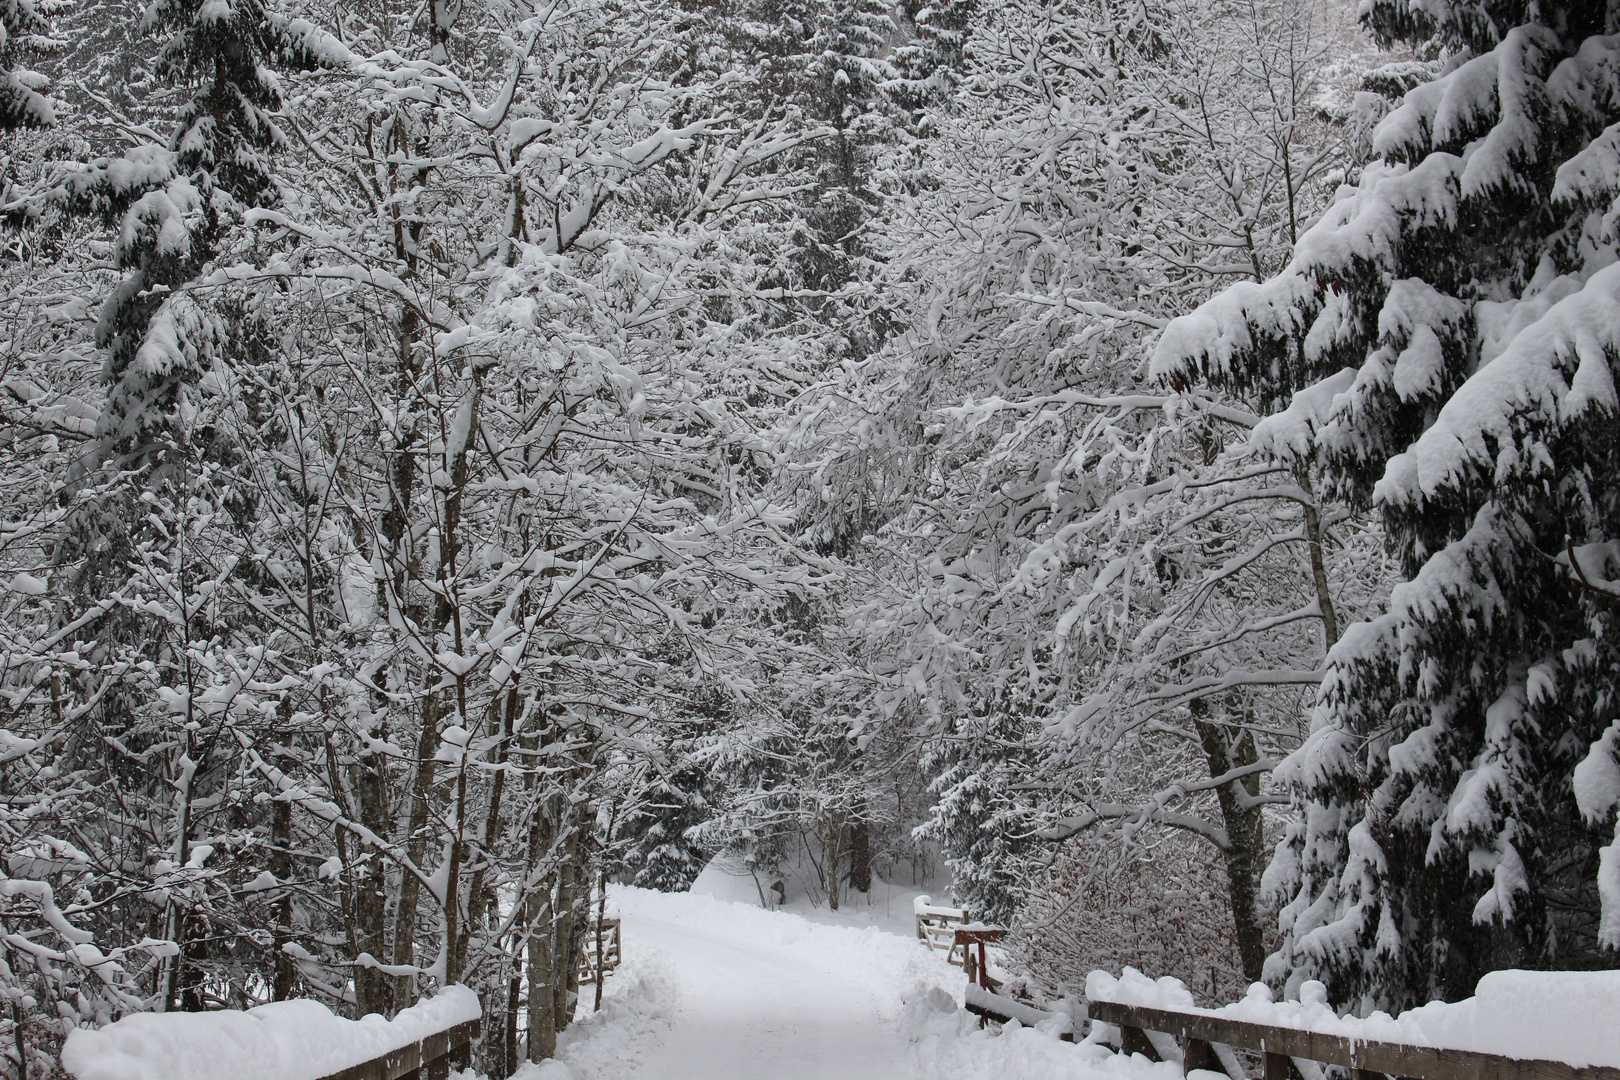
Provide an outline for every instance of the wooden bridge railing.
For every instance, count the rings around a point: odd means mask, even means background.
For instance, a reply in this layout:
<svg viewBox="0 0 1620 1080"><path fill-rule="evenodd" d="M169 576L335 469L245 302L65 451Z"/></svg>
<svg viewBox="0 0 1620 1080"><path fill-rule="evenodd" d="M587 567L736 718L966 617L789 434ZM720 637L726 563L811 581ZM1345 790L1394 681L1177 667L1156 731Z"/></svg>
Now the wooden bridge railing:
<svg viewBox="0 0 1620 1080"><path fill-rule="evenodd" d="M958 948L955 938L955 928L968 924L970 919L967 909L932 905L930 896L921 895L914 898L914 912L916 919L917 937L931 948L937 951L943 946L947 952L947 960L958 966L964 966L967 950Z"/></svg>
<svg viewBox="0 0 1620 1080"><path fill-rule="evenodd" d="M603 971L610 973L620 964L622 951L622 924L620 918L604 918L599 924L593 919L586 929L583 946L580 951L577 981L581 984L597 982L598 962Z"/></svg>
<svg viewBox="0 0 1620 1080"><path fill-rule="evenodd" d="M1181 1040L1184 1072L1201 1069L1227 1073L1235 1080L1244 1080L1232 1054L1217 1053L1219 1047L1238 1047L1262 1054L1264 1080L1287 1080L1292 1075L1321 1074L1311 1063L1333 1064L1350 1069L1353 1080L1383 1080L1384 1076L1422 1080L1620 1080L1620 1069L1607 1067L1577 1068L1562 1062L1518 1059L1485 1053L1364 1040L1202 1014L1127 1005L1094 1000L1088 1004L1089 1017L1120 1027L1122 1051L1162 1060L1147 1032L1160 1032Z"/></svg>
<svg viewBox="0 0 1620 1080"><path fill-rule="evenodd" d="M371 1060L328 1075L320 1080L446 1080L451 1068L464 1069L470 1064L471 1045L480 1032L480 1021L472 1019Z"/></svg>

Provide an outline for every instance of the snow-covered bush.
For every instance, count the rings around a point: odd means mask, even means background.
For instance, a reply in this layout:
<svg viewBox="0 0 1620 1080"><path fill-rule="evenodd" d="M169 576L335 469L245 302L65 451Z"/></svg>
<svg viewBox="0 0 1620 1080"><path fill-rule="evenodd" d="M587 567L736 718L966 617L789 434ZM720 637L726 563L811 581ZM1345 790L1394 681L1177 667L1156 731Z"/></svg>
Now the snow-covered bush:
<svg viewBox="0 0 1620 1080"><path fill-rule="evenodd" d="M1182 980L1202 1004L1217 1004L1240 997L1245 985L1219 851L1199 838L1159 826L1148 826L1124 846L1111 836L1093 833L1070 840L1054 859L1049 876L1031 893L1019 928L1006 945L1012 962L1047 999L1078 996L1090 971L1133 967Z"/></svg>

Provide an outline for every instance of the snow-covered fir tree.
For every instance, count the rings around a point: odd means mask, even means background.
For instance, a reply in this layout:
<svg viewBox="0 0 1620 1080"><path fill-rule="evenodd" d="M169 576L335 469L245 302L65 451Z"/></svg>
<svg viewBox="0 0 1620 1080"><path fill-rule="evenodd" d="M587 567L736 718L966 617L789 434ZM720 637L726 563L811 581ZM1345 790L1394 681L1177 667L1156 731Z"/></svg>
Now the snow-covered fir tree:
<svg viewBox="0 0 1620 1080"><path fill-rule="evenodd" d="M25 59L44 50L61 47L62 43L52 36L49 14L63 6L60 0L5 0L0 5L0 130L28 127L45 127L55 123L56 113L48 97L42 93L44 78L23 65Z"/></svg>
<svg viewBox="0 0 1620 1080"><path fill-rule="evenodd" d="M1288 267L1265 283L1237 285L1166 329L1153 362L1161 377L1205 380L1279 411L1255 430L1277 461L1312 473L1320 487L1380 513L1405 575L1382 615L1348 627L1331 654L1308 740L1277 772L1294 790L1300 816L1276 851L1265 884L1281 911L1282 944L1266 970L1280 984L1323 978L1336 1001L1364 1011L1469 995L1481 973L1501 967L1608 967L1620 942L1620 863L1610 830L1616 797L1614 544L1620 525L1615 377L1620 331L1612 209L1619 184L1617 54L1601 5L1409 5L1398 0L1367 8L1370 28L1384 40L1437 41L1451 58L1444 74L1411 90L1374 133L1376 157L1297 244Z"/></svg>
<svg viewBox="0 0 1620 1080"><path fill-rule="evenodd" d="M97 342L108 351L107 377L112 388L101 423L104 454L117 455L124 466L141 464L178 415L196 407L187 398L212 365L230 332L183 290L215 256L224 229L240 222L244 212L276 201L272 155L288 141L273 115L283 106L278 71L341 67L353 60L347 49L311 24L267 8L261 0L155 0L142 15L142 30L162 40L152 68L157 77L189 93L166 141L134 147L118 157L101 160L68 181L64 197L74 211L96 215L119 232L114 257L124 277L102 308Z"/></svg>

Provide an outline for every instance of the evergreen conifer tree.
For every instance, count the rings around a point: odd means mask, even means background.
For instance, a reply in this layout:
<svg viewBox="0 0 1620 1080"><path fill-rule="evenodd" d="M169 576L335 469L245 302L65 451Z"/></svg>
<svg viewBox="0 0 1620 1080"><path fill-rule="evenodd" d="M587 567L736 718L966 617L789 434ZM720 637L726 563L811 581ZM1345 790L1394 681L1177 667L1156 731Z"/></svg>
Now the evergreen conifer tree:
<svg viewBox="0 0 1620 1080"><path fill-rule="evenodd" d="M301 71L344 66L351 58L342 46L308 22L282 15L256 0L155 0L143 14L142 29L163 39L154 65L159 78L194 91L179 112L168 144L136 146L118 158L99 161L69 181L66 194L71 209L95 214L116 231L115 259L124 276L103 307L96 340L108 353L109 398L98 428L103 455L118 455L126 465L142 463L184 402L186 391L205 375L231 334L182 292L216 254L225 227L241 221L244 211L275 203L272 155L287 141L272 117L283 105L277 69Z"/></svg>
<svg viewBox="0 0 1620 1080"><path fill-rule="evenodd" d="M1307 978L1325 979L1336 1002L1363 1011L1466 996L1489 969L1613 967L1620 944L1620 851L1610 818L1620 794L1620 653L1615 646L1620 597L1620 439L1616 439L1616 368L1620 355L1620 270L1613 212L1620 177L1620 45L1596 34L1615 24L1616 9L1587 4L1414 3L1378 0L1364 17L1380 40L1438 43L1452 59L1438 78L1412 89L1374 133L1374 160L1297 245L1287 269L1264 284L1238 284L1168 327L1158 343L1153 370L1174 383L1201 378L1278 411L1255 430L1255 443L1355 505L1378 507L1406 574L1380 617L1350 627L1332 651L1306 743L1278 770L1302 810L1278 847L1264 883L1281 912L1282 947L1268 960L1267 977L1292 988Z"/></svg>
<svg viewBox="0 0 1620 1080"><path fill-rule="evenodd" d="M0 0L0 130L49 126L55 122L55 112L49 100L39 92L36 79L18 64L21 54L30 51L38 51L56 44L50 36L47 17L54 6L50 0Z"/></svg>

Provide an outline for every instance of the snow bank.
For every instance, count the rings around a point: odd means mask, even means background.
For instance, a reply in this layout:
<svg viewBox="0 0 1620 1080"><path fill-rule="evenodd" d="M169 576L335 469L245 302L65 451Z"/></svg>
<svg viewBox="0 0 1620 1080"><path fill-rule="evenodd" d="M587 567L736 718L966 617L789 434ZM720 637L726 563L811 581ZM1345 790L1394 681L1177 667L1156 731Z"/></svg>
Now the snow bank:
<svg viewBox="0 0 1620 1080"><path fill-rule="evenodd" d="M977 1018L957 1008L954 998L943 990L918 986L908 994L900 1032L912 1045L912 1070L906 1075L925 1080L980 1080L989 1076L1001 1080L1183 1080L1182 1067L1172 1062L1150 1062L1144 1055L1123 1056L1089 1036L1080 1043L1061 1042L1050 1021L1037 1028L1012 1020L998 1033L979 1028Z"/></svg>
<svg viewBox="0 0 1620 1080"><path fill-rule="evenodd" d="M1301 985L1301 1000L1274 1002L1265 984L1254 984L1245 1000L1213 1010L1195 1009L1187 989L1175 979L1152 980L1128 967L1119 978L1098 970L1087 976L1087 999L1196 1013L1365 1040L1474 1051L1523 1059L1560 1061L1578 1068L1593 1066L1620 1067L1620 989L1620 971L1576 972L1497 971L1485 975L1476 986L1476 996L1453 1003L1435 1002L1393 1017L1379 1011L1366 1018L1336 1015L1326 1001L1326 989L1315 980Z"/></svg>
<svg viewBox="0 0 1620 1080"><path fill-rule="evenodd" d="M671 977L671 960L657 951L633 950L609 979L601 1012L585 1012L558 1037L558 1058L522 1064L510 1080L583 1080L632 1074L639 1066L656 1066L657 1047L661 1046L661 1035L669 1031L679 1010L681 994Z"/></svg>
<svg viewBox="0 0 1620 1080"><path fill-rule="evenodd" d="M373 1014L356 1021L340 1018L315 1000L277 1002L248 1010L197 1013L133 1014L100 1029L77 1029L69 1035L61 1055L62 1066L77 1080L216 1080L224 1075L234 1080L316 1080L408 1045L460 1023L481 1018L481 1009L475 992L458 984L398 1014L392 1022Z"/></svg>
<svg viewBox="0 0 1620 1080"><path fill-rule="evenodd" d="M718 855L708 863L689 887L690 893L730 902L759 906L765 898L764 890L771 882L758 879L741 860Z"/></svg>

